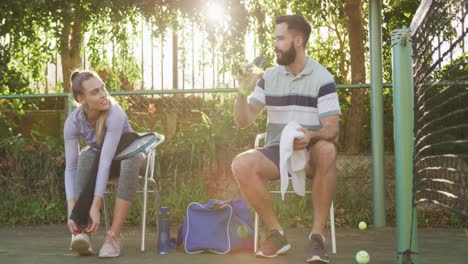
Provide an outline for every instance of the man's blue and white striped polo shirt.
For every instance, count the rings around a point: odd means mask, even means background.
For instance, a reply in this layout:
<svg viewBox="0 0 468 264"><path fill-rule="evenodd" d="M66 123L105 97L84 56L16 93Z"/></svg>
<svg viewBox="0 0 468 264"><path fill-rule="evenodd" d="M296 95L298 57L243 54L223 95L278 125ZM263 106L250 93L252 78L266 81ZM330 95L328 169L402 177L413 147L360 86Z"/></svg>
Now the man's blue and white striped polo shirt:
<svg viewBox="0 0 468 264"><path fill-rule="evenodd" d="M258 83L253 93L248 99L250 104L253 104L261 108L267 107L267 134L265 146L278 145L280 141L281 132L288 122L295 121L304 127L310 130L317 130L321 127L320 118L341 114L341 111L336 90L336 85L332 76L327 69L309 57L304 69L298 74L294 76L287 71L285 66L280 65L267 70Z"/></svg>

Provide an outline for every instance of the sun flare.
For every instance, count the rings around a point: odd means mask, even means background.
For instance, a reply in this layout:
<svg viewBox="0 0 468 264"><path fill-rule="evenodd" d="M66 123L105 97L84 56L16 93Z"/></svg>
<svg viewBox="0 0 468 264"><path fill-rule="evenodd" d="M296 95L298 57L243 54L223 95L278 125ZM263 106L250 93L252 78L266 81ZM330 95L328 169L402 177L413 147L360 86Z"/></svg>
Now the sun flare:
<svg viewBox="0 0 468 264"><path fill-rule="evenodd" d="M211 22L221 22L221 21L223 18L223 9L219 2L212 2L208 4L207 9L207 19Z"/></svg>

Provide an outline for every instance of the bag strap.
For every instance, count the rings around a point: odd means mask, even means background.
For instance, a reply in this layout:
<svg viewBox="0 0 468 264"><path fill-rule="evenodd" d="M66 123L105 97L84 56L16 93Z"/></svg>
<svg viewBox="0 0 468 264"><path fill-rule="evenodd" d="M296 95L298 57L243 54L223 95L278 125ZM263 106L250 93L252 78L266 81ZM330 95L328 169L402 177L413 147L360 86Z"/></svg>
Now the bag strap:
<svg viewBox="0 0 468 264"><path fill-rule="evenodd" d="M225 200L209 200L208 203L209 206L214 209L218 209L227 204L232 205L232 199L227 199Z"/></svg>
<svg viewBox="0 0 468 264"><path fill-rule="evenodd" d="M252 231L253 233L253 223L250 223L248 222L242 217L238 214L236 208L240 208L235 206L234 205L234 200L232 199L228 199L224 200L209 200L207 204L211 206L214 209L218 209L223 206L228 204L229 205L232 207L232 211L233 211L232 217L236 217L239 221L240 222L247 227L248 227L249 231Z"/></svg>

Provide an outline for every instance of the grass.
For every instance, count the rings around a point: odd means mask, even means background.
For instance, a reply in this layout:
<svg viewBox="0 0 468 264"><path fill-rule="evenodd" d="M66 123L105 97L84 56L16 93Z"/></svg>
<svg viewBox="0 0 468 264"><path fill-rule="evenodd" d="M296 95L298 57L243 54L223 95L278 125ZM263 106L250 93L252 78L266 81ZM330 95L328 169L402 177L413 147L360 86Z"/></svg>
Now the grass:
<svg viewBox="0 0 468 264"><path fill-rule="evenodd" d="M64 166L63 147L55 138L47 137L35 133L30 137L15 136L0 140L0 209L0 224L14 225L19 224L32 224L65 223L66 217L66 207L63 176ZM194 201L204 203L210 198L227 199L242 197L229 169L229 161L224 175L217 175L218 171L205 169L207 157L201 156L192 158L190 149L203 148L203 144L195 145L181 142L180 145L167 144L161 151L159 158L165 162L157 165L160 193L160 205L169 206L174 225L182 223L187 205ZM353 160L348 163L354 165L340 167L337 182L337 192L334 200L336 225L354 227L361 221L372 224L372 184L368 166L356 166L357 161ZM313 219L310 197L300 197L292 194L286 196L286 200L282 201L280 195L274 195L273 206L283 227L310 227ZM468 227L468 221L448 212L432 207L419 207L418 220L421 227ZM387 179L386 203L387 221L388 225L395 225L394 191L392 179ZM127 224L141 224L141 196L138 195L127 219ZM150 194L148 218L149 225L156 223L157 212ZM210 196L206 189L213 186L219 189L215 197ZM114 198L109 198L109 205L112 210ZM208 177L207 173L214 174Z"/></svg>
<svg viewBox="0 0 468 264"><path fill-rule="evenodd" d="M0 223L9 225L22 224L32 224L65 223L66 210L64 197L60 199L48 200L44 194L26 191L18 187L11 187L2 192L0 196L3 201L0 205ZM184 180L184 176L175 182L171 179L160 179L160 205L169 207L173 226L177 226L182 223L187 205L194 201L204 203L209 199L205 191L205 185L203 177L192 177L188 180ZM335 222L337 226L354 227L361 221L372 224L372 202L370 193L349 192L349 180L338 181L338 190L335 201ZM305 228L310 228L313 218L310 197L301 197L294 194L288 194L283 202L280 195L273 195L273 206L280 222L284 228L292 227ZM445 211L433 209L422 208L418 210L418 218L420 227L455 227L466 228L468 225L467 221ZM127 219L127 224L141 224L141 216L142 196L138 194ZM154 205L152 193L148 198L149 207L147 217L148 225L156 224L157 211ZM394 224L394 214L388 213L387 222L390 226ZM109 210L112 213L114 196L108 196ZM240 197L240 193L236 193L219 199ZM104 224L103 213L101 223Z"/></svg>

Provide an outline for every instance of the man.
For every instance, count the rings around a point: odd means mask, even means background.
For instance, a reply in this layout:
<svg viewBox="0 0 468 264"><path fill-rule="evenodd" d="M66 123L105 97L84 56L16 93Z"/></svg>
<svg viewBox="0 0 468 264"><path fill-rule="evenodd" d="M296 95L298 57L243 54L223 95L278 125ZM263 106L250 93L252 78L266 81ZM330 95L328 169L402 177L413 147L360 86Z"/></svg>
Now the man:
<svg viewBox="0 0 468 264"><path fill-rule="evenodd" d="M256 255L263 257L274 257L289 250L290 246L273 210L271 197L266 187L267 181L279 178L279 145L281 133L288 122L295 121L301 125L300 131L304 132L304 138L294 140L294 150L306 149L308 153L308 161L306 167L307 175L313 176L312 202L314 219L312 229L308 237L310 246L306 261L310 263L329 263L329 258L324 248L324 238L323 233L336 184L336 145L338 138L340 108L336 91L336 86L332 76L324 67L306 55L306 47L312 27L302 15L279 16L275 20L276 25L274 47L278 66L267 70L257 84L253 93L249 98L238 92L235 107L235 122L238 127L244 128L251 124L262 110L266 107L268 116L266 144L263 148L253 149L240 154L233 160L232 167L233 173L243 194L257 212L269 230L269 234Z"/></svg>

